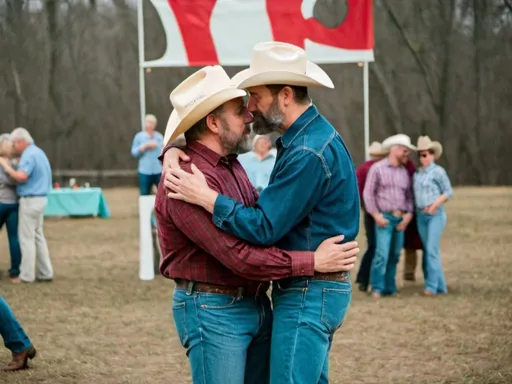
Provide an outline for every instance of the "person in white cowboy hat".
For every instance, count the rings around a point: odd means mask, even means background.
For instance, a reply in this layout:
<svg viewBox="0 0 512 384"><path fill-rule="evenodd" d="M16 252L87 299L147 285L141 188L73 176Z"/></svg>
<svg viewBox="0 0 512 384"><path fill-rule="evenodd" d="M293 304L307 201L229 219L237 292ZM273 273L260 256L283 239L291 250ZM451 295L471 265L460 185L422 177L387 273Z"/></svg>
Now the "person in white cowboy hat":
<svg viewBox="0 0 512 384"><path fill-rule="evenodd" d="M333 126L321 115L308 94L308 87L333 88L332 80L320 67L308 60L304 50L291 44L279 42L265 42L254 45L250 67L234 76L233 81L250 94L248 109L254 116L253 129L258 135L275 131L283 134L276 142L278 150L276 162L269 184L260 194L257 207L249 207L222 194L212 194L205 191L198 177L181 180L183 173L173 167L168 171L164 184L181 198L200 205L213 214L213 222L222 230L253 243L262 245L275 244L285 249L314 249L328 237L343 233L345 242L354 240L359 231L360 203L354 166L351 156L342 139ZM271 383L315 383L328 381L328 357L334 334L344 321L351 301L352 286L347 272L328 274L311 274L306 277L275 279L272 292L274 315L271 358Z"/></svg>
<svg viewBox="0 0 512 384"><path fill-rule="evenodd" d="M388 151L387 157L374 164L369 171L363 193L364 204L367 212L372 215L375 221L376 249L370 272L370 281L372 296L377 299L384 295L392 295L398 293L395 279L397 266L404 243L404 232L413 217L413 198L410 177L404 165L408 158L410 151L415 151L416 147L412 145L409 137L404 134L397 134L384 140L382 144L383 150Z"/></svg>
<svg viewBox="0 0 512 384"><path fill-rule="evenodd" d="M317 271L330 272L351 269L356 259L357 243L338 244L342 236L336 236L326 240L312 249L308 247L291 251L269 246L265 247L252 245L221 230L214 225L211 214L199 206L168 198L166 190L161 182L154 202L162 257L160 268L162 274L176 283L173 298L173 315L178 335L187 352L191 368L193 382L214 384L269 383L270 339L272 320L270 301L266 293L270 280L313 274ZM183 81L170 95L173 110L167 125L166 142L171 142L182 133L186 139L186 153L192 162L184 165L184 174L199 178L206 193L221 194L254 208L257 203L257 193L234 154L238 146L246 140L249 130L247 124L253 120L243 103L244 91L233 86L228 75L220 66L210 66L201 69Z"/></svg>
<svg viewBox="0 0 512 384"><path fill-rule="evenodd" d="M256 135L253 140L253 146L252 150L237 157L248 174L249 179L258 191L261 192L268 184L276 159L275 153L271 151L272 147L272 143L268 135Z"/></svg>
<svg viewBox="0 0 512 384"><path fill-rule="evenodd" d="M445 170L434 162L441 156L443 150L442 146L438 141L433 141L427 136L419 136L417 144L420 166L414 176L414 190L418 230L424 246L423 261L425 280L424 294L428 296L448 293L446 281L442 266L440 248L440 240L447 221L444 204L454 193L448 176Z"/></svg>
<svg viewBox="0 0 512 384"><path fill-rule="evenodd" d="M369 214L365 209L364 205L363 192L369 170L372 165L385 157L388 154L383 150L380 142L374 141L369 147L368 151L370 156L370 160L365 161L356 171L359 192L360 196L361 206L364 212L364 222L365 232L367 239L367 249L362 258L357 275L356 281L361 291L366 292L369 286L370 272L371 265L375 252L376 245L375 236L375 222L372 215Z"/></svg>

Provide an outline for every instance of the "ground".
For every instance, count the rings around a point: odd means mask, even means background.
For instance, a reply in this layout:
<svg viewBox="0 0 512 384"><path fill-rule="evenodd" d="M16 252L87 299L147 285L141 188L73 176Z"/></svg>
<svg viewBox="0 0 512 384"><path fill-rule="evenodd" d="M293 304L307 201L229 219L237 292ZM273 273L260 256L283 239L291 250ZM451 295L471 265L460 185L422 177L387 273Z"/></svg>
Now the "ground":
<svg viewBox="0 0 512 384"><path fill-rule="evenodd" d="M138 277L138 224L137 193L135 189L113 189L105 192L112 215L111 219L54 219L45 221L45 229L56 273L54 283L14 286L4 277L0 282L0 294L9 302L39 352L29 371L12 374L0 373L0 383L104 384L109 383L190 383L188 361L175 333L170 307L172 283L161 276L150 282L141 282ZM512 383L512 188L456 188L454 199L447 205L448 223L442 243L443 258L450 294L444 297L422 298L422 276L417 283L403 284L399 296L375 302L365 294L355 291L346 322L336 335L331 355L331 383L415 383ZM6 236L0 238L0 269L8 269L8 252ZM0 349L0 363L7 363L10 356L6 349ZM358 239L364 251L364 232Z"/></svg>

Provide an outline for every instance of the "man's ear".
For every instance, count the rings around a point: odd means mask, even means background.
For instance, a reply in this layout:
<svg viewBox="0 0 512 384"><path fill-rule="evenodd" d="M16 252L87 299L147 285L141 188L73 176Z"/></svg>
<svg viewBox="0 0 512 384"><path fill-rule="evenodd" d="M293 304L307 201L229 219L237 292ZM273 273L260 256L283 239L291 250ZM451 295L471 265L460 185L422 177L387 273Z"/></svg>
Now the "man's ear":
<svg viewBox="0 0 512 384"><path fill-rule="evenodd" d="M283 105L286 106L290 105L294 98L294 93L291 87L287 86L286 86L284 87L283 87L280 93L282 98Z"/></svg>
<svg viewBox="0 0 512 384"><path fill-rule="evenodd" d="M209 130L213 133L218 134L220 131L220 126L218 117L211 113L212 114L207 115L206 119L206 123Z"/></svg>

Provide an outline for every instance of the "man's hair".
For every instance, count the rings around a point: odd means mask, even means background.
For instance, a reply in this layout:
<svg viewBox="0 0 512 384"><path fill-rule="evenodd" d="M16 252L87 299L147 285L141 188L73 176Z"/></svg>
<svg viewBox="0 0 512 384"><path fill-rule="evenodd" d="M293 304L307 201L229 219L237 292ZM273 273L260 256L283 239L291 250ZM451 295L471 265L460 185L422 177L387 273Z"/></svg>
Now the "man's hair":
<svg viewBox="0 0 512 384"><path fill-rule="evenodd" d="M292 89L294 96L294 101L298 104L304 105L310 103L311 99L308 94L308 89L304 86L300 86L281 84L275 84L265 86L270 90L273 95L277 95L284 87L289 87Z"/></svg>
<svg viewBox="0 0 512 384"><path fill-rule="evenodd" d="M207 116L212 113L218 117L223 110L223 104L209 113L204 117L193 125L193 126L184 133L185 138L187 142L190 140L197 140L201 139L204 134L208 131L207 120Z"/></svg>
<svg viewBox="0 0 512 384"><path fill-rule="evenodd" d="M6 133L2 134L0 134L0 155L4 155L2 148L3 143L6 141L8 141L12 146L12 142L11 139L10 134Z"/></svg>
<svg viewBox="0 0 512 384"><path fill-rule="evenodd" d="M30 144L34 143L34 141L32 137L29 132L25 128L19 127L13 130L10 135L12 141L18 140L22 140Z"/></svg>
<svg viewBox="0 0 512 384"><path fill-rule="evenodd" d="M158 120L157 119L155 115L151 114L147 114L145 117L145 121L149 121L156 125Z"/></svg>

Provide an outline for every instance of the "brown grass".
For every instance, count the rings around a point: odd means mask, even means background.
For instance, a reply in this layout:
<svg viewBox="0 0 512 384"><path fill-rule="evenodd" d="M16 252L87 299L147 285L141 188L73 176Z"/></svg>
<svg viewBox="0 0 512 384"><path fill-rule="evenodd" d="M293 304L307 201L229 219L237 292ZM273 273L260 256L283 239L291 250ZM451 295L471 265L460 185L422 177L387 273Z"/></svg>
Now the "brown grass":
<svg viewBox="0 0 512 384"><path fill-rule="evenodd" d="M109 219L48 219L45 225L56 275L55 283L13 286L4 278L0 283L0 292L10 304L40 353L28 371L14 374L0 373L0 383L81 383L94 384L117 383L190 383L188 362L176 336L170 310L172 283L161 277L149 283L138 280L138 229L137 192L133 189L106 190L107 198L113 217ZM448 225L442 244L444 263L450 292L449 296L432 299L421 297L422 281L404 285L399 296L376 303L360 292L354 292L353 303L344 326L337 334L331 357L331 383L512 383L512 188L457 188L455 199L448 204ZM8 250L5 236L1 238L2 256L0 269L8 268ZM9 351L1 349L0 363L9 361ZM364 249L363 234L358 239Z"/></svg>

